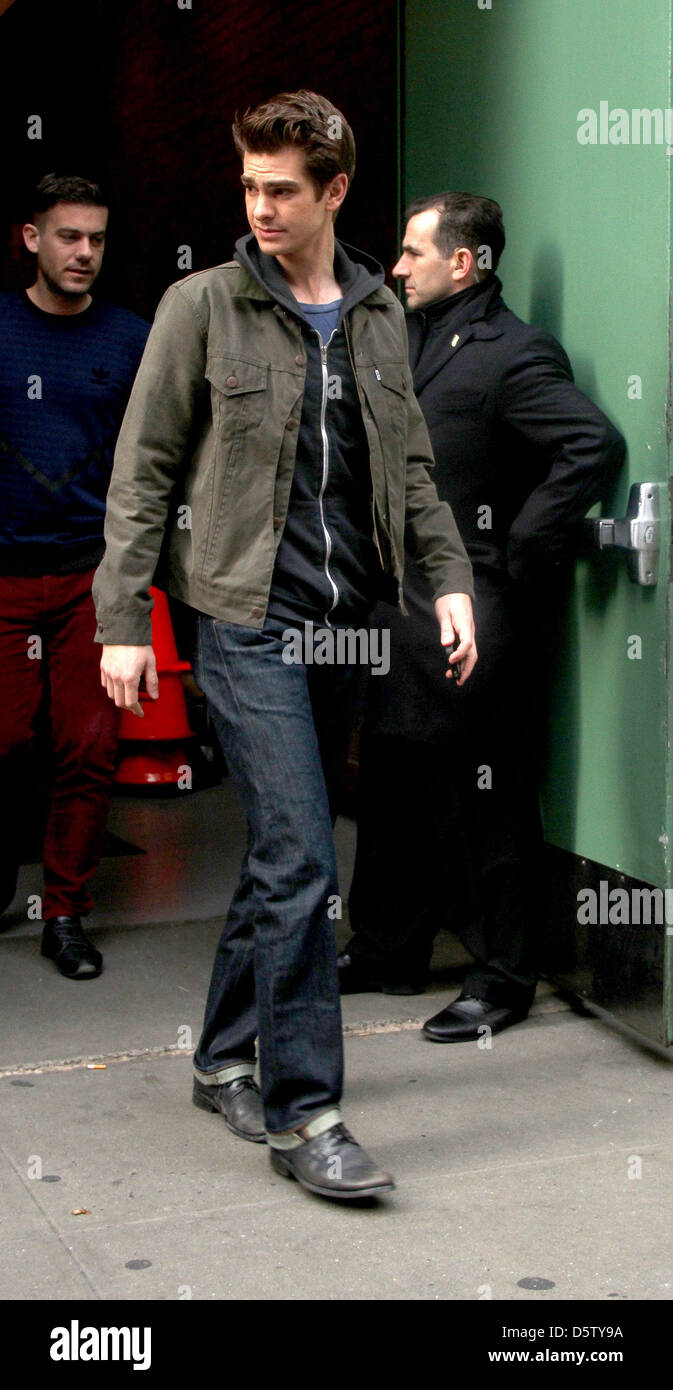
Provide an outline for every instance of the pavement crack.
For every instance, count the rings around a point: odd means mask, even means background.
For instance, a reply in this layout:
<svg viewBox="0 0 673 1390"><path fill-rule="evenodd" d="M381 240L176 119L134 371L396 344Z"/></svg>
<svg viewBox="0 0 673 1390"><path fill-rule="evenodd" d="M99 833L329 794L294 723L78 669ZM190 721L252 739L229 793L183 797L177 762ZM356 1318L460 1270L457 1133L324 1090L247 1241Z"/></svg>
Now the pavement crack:
<svg viewBox="0 0 673 1390"><path fill-rule="evenodd" d="M105 1052L82 1055L74 1057L19 1063L0 1068L0 1080L31 1074L41 1074L85 1068L97 1065L104 1066L145 1059L157 1059L170 1056L193 1057L195 1049L175 1044L134 1049L117 1052ZM418 1017L405 1019L363 1020L343 1024L344 1037L361 1037L399 1033L405 1031L420 1031L424 1020ZM565 1005L561 1003L557 1009L546 1008L531 1013L530 1020L568 1011Z"/></svg>
<svg viewBox="0 0 673 1390"><path fill-rule="evenodd" d="M163 1047L131 1049L124 1052L92 1054L66 1059L58 1059L27 1063L21 1063L0 1069L0 1079L31 1074L41 1074L62 1071L69 1071L96 1066L103 1066L149 1058L155 1059L167 1056L193 1057L194 1049L186 1049L175 1044Z"/></svg>

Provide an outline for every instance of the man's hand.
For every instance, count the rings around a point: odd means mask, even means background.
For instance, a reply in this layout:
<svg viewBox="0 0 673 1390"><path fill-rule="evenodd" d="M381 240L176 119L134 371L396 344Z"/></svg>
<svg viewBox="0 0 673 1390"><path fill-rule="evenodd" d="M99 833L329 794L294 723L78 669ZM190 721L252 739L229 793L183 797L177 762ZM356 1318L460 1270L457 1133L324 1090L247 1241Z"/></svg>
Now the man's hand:
<svg viewBox="0 0 673 1390"><path fill-rule="evenodd" d="M103 645L101 663L101 683L117 707L128 710L141 717L145 716L138 697L139 680L144 676L147 693L153 699L157 699L159 694L158 681L155 657L152 646Z"/></svg>
<svg viewBox="0 0 673 1390"><path fill-rule="evenodd" d="M469 677L477 661L477 654L472 604L469 595L458 593L439 596L435 601L435 611L440 627L440 642L445 647L449 646L457 635L460 644L449 658L449 665L446 673L447 678L455 679L458 686L462 686ZM451 669L462 662L459 676Z"/></svg>

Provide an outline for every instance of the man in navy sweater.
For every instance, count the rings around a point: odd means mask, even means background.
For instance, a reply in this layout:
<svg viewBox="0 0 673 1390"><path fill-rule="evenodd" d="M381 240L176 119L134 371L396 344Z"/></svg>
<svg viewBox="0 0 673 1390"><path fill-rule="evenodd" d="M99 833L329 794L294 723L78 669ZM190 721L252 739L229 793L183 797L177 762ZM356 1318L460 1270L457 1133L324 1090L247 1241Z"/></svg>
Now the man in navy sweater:
<svg viewBox="0 0 673 1390"><path fill-rule="evenodd" d="M92 300L91 290L102 265L108 210L100 187L81 178L46 175L36 190L32 221L23 228L24 243L36 256L36 281L27 291L0 295L0 698L3 713L0 740L3 782L13 798L0 873L0 913L10 906L15 896L22 835L31 793L25 758L35 743L38 722L48 741L52 788L43 846L44 877L42 954L54 960L63 976L87 979L101 974L103 956L83 933L81 919L93 906L87 883L98 863L108 813L119 713L101 689L91 588L93 573L102 555L105 503L116 437L150 327L127 310Z"/></svg>

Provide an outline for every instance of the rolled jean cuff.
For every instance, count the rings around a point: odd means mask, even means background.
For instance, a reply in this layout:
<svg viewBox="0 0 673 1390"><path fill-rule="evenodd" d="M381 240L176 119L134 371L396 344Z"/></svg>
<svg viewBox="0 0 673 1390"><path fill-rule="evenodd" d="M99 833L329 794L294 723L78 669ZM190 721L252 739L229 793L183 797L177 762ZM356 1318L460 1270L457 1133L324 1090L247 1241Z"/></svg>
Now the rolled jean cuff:
<svg viewBox="0 0 673 1390"><path fill-rule="evenodd" d="M248 1061L241 1061L227 1065L214 1072L205 1073L194 1067L194 1074L201 1084L215 1086L228 1083L241 1077L254 1075L255 1063Z"/></svg>
<svg viewBox="0 0 673 1390"><path fill-rule="evenodd" d="M272 1147L281 1150L291 1150L297 1148L322 1134L335 1125L342 1122L341 1113L339 1107L331 1107L328 1111L319 1112L306 1122L289 1131L278 1133L266 1131L268 1144Z"/></svg>

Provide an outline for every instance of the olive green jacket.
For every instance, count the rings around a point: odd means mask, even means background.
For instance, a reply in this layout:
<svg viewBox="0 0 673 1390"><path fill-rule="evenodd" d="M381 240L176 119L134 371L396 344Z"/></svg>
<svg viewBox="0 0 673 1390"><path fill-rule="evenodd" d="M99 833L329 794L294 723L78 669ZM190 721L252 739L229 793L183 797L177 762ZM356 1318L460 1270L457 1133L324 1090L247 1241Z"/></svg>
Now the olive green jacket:
<svg viewBox="0 0 673 1390"><path fill-rule="evenodd" d="M108 496L105 528L106 552L94 580L98 642L146 646L151 640L152 582L189 605L216 618L259 629L264 623L276 551L284 524L292 481L305 378L305 356L300 325L236 261L192 275L169 288L159 306L120 431ZM439 501L429 474L433 459L428 433L411 385L403 309L390 290L381 286L351 308L344 320L369 448L373 499L373 531L384 571L402 585L405 532L435 596L451 592L473 593L470 565L448 504Z"/></svg>

